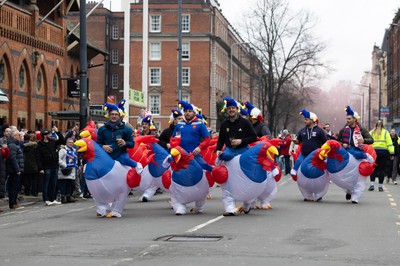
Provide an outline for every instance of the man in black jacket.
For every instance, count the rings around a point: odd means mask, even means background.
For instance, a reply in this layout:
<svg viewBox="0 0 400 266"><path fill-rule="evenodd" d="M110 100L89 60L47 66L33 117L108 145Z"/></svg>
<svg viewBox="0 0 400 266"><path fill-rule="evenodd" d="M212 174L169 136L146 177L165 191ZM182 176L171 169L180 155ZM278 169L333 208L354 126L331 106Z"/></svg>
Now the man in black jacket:
<svg viewBox="0 0 400 266"><path fill-rule="evenodd" d="M249 149L249 144L257 140L257 136L255 131L250 121L242 117L239 113L239 106L238 102L231 98L223 98L226 103L226 107L228 118L224 121L223 121L220 127L218 140L216 150L217 155L219 159L229 161L235 156L243 153ZM223 154L222 150L225 143L226 147Z"/></svg>
<svg viewBox="0 0 400 266"><path fill-rule="evenodd" d="M55 140L52 136L52 133L46 129L41 132L42 139L38 143L36 151L36 158L37 160L39 173L43 175L43 200L46 206L57 204L61 204L62 203L56 200L57 192L58 168L59 170L57 147L65 141L61 133L59 133L57 128L53 126L53 130L57 135L59 140Z"/></svg>
<svg viewBox="0 0 400 266"><path fill-rule="evenodd" d="M9 205L10 209L19 209L24 207L17 204L18 191L21 185L21 176L24 169L24 158L23 153L19 145L20 138L18 129L17 131L12 131L10 137L8 141L8 147L10 152L10 156L7 160L7 164L8 180L7 185L8 189L9 201Z"/></svg>
<svg viewBox="0 0 400 266"><path fill-rule="evenodd" d="M249 102L245 102L245 105L247 109L249 116L249 120L250 120L257 135L257 137L267 136L271 139L271 134L270 130L265 122L260 109L255 107Z"/></svg>
<svg viewBox="0 0 400 266"><path fill-rule="evenodd" d="M309 112L308 110L302 109L299 114L304 116L304 121L305 127L300 130L292 141L296 144L302 143L301 154L297 159L291 173L292 177L297 175L297 171L300 166L302 162L310 153L319 148L327 141L327 137L325 131L318 126L318 119L315 113Z"/></svg>
<svg viewBox="0 0 400 266"><path fill-rule="evenodd" d="M169 127L163 130L159 137L159 145L168 150L171 148L170 143L170 139L177 123L183 120L183 117L182 112L177 109L172 109L171 111L172 113L170 117L170 122L169 120L170 125Z"/></svg>

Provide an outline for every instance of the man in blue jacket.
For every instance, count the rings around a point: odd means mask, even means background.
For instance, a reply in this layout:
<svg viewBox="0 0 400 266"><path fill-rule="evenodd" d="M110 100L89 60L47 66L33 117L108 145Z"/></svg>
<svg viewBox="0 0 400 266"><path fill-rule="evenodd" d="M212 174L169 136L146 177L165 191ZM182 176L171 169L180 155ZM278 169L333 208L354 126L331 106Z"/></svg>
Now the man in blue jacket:
<svg viewBox="0 0 400 266"><path fill-rule="evenodd" d="M131 128L125 124L125 122L121 121L119 108L115 105L110 104L106 102L105 107L107 108L109 119L98 131L98 136L97 143L109 154L111 158L118 161L122 164L132 167L140 174L144 170L141 164L134 161L130 158L127 152L127 148L134 148L133 132Z"/></svg>

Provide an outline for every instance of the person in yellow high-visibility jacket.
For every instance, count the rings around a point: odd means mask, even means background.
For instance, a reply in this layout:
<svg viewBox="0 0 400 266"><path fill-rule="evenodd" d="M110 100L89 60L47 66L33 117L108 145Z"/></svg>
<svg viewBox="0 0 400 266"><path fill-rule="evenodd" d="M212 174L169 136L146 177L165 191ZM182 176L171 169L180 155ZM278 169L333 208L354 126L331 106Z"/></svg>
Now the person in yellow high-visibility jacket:
<svg viewBox="0 0 400 266"><path fill-rule="evenodd" d="M374 184L377 176L379 180L378 187L379 191L383 191L383 183L385 176L385 165L389 157L391 161L394 159L394 146L390 135L388 131L383 128L383 123L380 119L376 124L374 128L370 133L374 139L374 143L372 145L375 150L377 155L376 160L376 164L377 164L373 173L370 177L370 184L369 191L374 191Z"/></svg>
<svg viewBox="0 0 400 266"><path fill-rule="evenodd" d="M387 169L386 168L387 174L387 183L390 183L390 179L391 179L394 185L397 185L397 178L399 165L400 145L399 147L400 142L400 138L396 132L396 128L395 130L394 128L390 130L390 134L394 147L394 160L389 160L386 165Z"/></svg>

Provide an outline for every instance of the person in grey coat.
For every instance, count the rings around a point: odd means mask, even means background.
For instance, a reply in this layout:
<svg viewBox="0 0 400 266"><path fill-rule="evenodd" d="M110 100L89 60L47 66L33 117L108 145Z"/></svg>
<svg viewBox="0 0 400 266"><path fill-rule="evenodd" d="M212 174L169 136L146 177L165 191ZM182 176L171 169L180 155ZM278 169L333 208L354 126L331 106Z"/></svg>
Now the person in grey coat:
<svg viewBox="0 0 400 266"><path fill-rule="evenodd" d="M21 184L21 176L24 169L24 158L23 153L19 145L20 140L19 131L17 130L11 132L11 136L8 140L8 147L10 152L10 156L7 162L7 167L8 179L7 183L9 199L9 205L10 209L18 209L23 208L17 202L18 191L19 191Z"/></svg>

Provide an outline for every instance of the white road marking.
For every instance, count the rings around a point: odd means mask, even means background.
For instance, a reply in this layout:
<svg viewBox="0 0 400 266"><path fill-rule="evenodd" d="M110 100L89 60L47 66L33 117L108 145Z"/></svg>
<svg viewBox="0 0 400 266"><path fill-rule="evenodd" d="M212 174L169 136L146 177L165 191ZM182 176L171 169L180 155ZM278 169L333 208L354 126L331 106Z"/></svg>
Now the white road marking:
<svg viewBox="0 0 400 266"><path fill-rule="evenodd" d="M186 231L186 233L192 233L206 226L218 221L223 218L225 217L221 215L202 224L196 226ZM286 181L280 182L278 186L282 186L286 184L290 179L287 179Z"/></svg>
<svg viewBox="0 0 400 266"><path fill-rule="evenodd" d="M191 233L196 231L208 225L218 221L223 218L225 217L221 215L222 216L219 216L204 223L194 227L186 231L186 233Z"/></svg>

